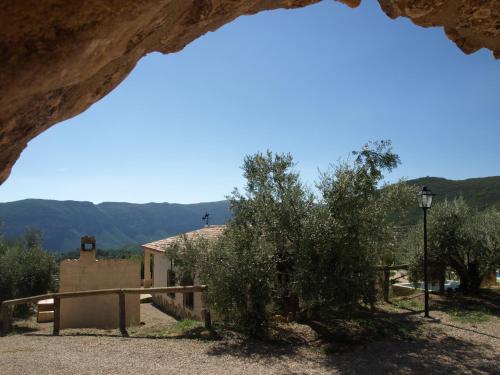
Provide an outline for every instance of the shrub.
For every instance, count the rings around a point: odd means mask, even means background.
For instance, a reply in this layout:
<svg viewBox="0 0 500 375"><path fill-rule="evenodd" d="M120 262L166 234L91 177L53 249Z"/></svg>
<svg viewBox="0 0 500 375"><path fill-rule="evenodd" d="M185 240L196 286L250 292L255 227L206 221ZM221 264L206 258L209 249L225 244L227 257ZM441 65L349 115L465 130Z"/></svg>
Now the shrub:
<svg viewBox="0 0 500 375"><path fill-rule="evenodd" d="M186 235L182 235L179 239L166 247L165 248L165 255L170 259L171 259L175 268L175 273L172 275L176 275L175 280L172 281L181 285L192 285L198 278L201 268L204 263L203 259L205 258L211 246L210 242L203 238L198 238L188 239Z"/></svg>
<svg viewBox="0 0 500 375"><path fill-rule="evenodd" d="M208 302L213 310L225 320L236 323L243 331L251 336L261 336L265 334L268 320L268 312L267 307L273 298L273 287L276 282L276 270L273 258L273 250L272 246L252 231L242 226L232 223L222 238L216 243L209 253L202 269L201 278L203 282L209 285Z"/></svg>
<svg viewBox="0 0 500 375"><path fill-rule="evenodd" d="M399 164L399 158L392 151L388 140L367 145L363 150L353 153L356 157L353 163L344 162L322 175L318 186L321 196L317 199L318 203L310 213L306 241L300 252L294 284L303 306L313 312L326 313L333 310L349 310L360 302L373 303L376 297L374 265L385 264L392 255L395 243L393 218L408 206L414 198L414 188L400 183L379 188L385 171L390 171Z"/></svg>
<svg viewBox="0 0 500 375"><path fill-rule="evenodd" d="M32 231L28 231L22 239L14 242L6 240L0 237L0 301L45 293L54 288L56 267L54 259L52 255L41 248L41 235Z"/></svg>

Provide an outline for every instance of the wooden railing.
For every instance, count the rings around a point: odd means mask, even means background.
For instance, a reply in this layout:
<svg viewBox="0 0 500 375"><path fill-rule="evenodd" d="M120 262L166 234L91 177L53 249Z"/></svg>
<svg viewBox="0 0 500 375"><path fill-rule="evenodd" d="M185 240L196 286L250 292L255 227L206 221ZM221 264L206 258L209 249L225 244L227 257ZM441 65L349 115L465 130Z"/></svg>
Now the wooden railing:
<svg viewBox="0 0 500 375"><path fill-rule="evenodd" d="M66 298L72 298L90 296L117 294L119 299L119 307L118 311L119 317L119 327L122 335L127 336L126 325L125 294L151 294L176 293L187 293L198 292L202 293L202 302L201 311L205 327L211 329L211 320L210 313L206 306L206 298L208 289L206 285L199 286L182 286L168 287L136 288L108 289L55 293L53 293L3 301L1 305L2 323L2 335L7 334L10 330L12 319L12 309L14 305L33 303L47 299L54 299L54 305L53 335L59 335L60 327L60 300Z"/></svg>

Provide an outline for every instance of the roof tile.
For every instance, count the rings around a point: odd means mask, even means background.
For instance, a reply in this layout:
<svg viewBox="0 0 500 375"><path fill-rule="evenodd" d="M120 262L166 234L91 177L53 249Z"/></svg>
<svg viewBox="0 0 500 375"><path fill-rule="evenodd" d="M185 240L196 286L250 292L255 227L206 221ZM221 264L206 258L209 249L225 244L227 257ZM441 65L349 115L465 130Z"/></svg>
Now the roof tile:
<svg viewBox="0 0 500 375"><path fill-rule="evenodd" d="M170 237L149 243L142 245L142 247L159 252L165 252L165 248L172 244L181 239L183 234L185 234L189 240L197 238L203 238L209 240L215 240L219 238L223 233L227 227L227 225L209 225L197 230L180 234Z"/></svg>

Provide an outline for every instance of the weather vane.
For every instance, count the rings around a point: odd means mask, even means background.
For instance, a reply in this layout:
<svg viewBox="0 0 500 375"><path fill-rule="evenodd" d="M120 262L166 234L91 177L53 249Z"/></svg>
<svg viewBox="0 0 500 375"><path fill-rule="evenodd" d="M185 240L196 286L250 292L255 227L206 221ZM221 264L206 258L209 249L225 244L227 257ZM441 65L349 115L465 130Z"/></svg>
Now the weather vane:
<svg viewBox="0 0 500 375"><path fill-rule="evenodd" d="M210 214L207 212L202 218L202 220L204 220L207 227L209 224L209 218Z"/></svg>

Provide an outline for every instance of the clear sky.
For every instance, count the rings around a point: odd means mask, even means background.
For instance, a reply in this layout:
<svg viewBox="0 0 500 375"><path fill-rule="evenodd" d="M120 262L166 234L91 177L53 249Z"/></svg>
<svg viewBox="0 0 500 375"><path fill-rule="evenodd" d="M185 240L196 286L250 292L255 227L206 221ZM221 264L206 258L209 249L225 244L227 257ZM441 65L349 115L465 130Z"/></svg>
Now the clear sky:
<svg viewBox="0 0 500 375"><path fill-rule="evenodd" d="M15 166L9 179L0 188L0 201L36 198L67 200L189 203L223 199L234 187L243 185L240 166L245 155L259 151L292 152L306 184L313 185L319 169L323 170L370 140L391 139L403 165L387 178L392 181L400 177L414 178L428 175L459 179L500 174L500 63L485 49L466 57L445 35L441 28L419 28L406 19L390 20L372 0L353 10L333 1L325 1L317 5L295 10L279 10L241 18L193 42L179 53L167 55L153 53L143 58L129 76L112 92L85 112L48 130L32 141Z"/></svg>

